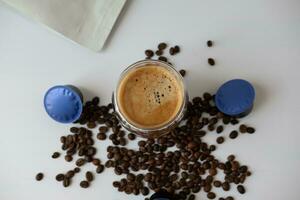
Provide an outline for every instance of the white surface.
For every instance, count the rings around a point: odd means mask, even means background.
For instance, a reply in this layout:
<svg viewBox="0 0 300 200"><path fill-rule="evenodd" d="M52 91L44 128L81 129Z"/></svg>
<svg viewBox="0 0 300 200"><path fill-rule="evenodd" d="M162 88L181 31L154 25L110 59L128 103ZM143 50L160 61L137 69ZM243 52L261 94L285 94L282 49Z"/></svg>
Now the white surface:
<svg viewBox="0 0 300 200"><path fill-rule="evenodd" d="M54 30L68 38L92 50L97 51L101 50L110 32L126 1L127 0L113 0L115 1L107 0L2 0L28 17L30 17Z"/></svg>
<svg viewBox="0 0 300 200"><path fill-rule="evenodd" d="M38 25L23 17L3 5L0 8L0 79L1 93L0 108L1 112L0 149L0 200L36 199L51 200L56 199L79 200L83 199L92 200L101 199L116 200L125 199L136 200L144 198L121 194L111 187L112 180L120 179L110 170L97 176L90 189L84 191L78 185L84 174L75 177L72 187L64 188L53 179L56 174L71 168L75 164L65 163L62 159L56 160L50 159L52 152L60 148L59 137L68 132L68 126L53 122L44 112L42 102L44 92L50 87L57 84L74 84L83 89L84 95L88 98L96 94L100 96L103 102L109 102L113 88L121 71L128 65L144 57L143 52L146 48L155 48L158 41L166 41L172 45L180 44L183 52L171 59L179 68L183 67L188 70L187 80L190 96L200 95L205 91L214 92L221 83L232 78L245 78L255 85L257 96L254 111L243 122L254 125L258 131L253 135L244 135L235 140L229 140L216 150L217 157L224 159L229 153L234 153L241 162L249 165L253 175L246 182L247 193L242 196L233 190L227 194L242 200L299 200L300 161L299 130L300 94L299 96L300 74L300 0L287 0L219 1L214 0L204 1L161 1L154 1L130 1L126 7L105 50L99 54L92 52L52 34ZM99 157L105 160L105 150L107 143L98 142ZM34 177L39 170L45 172L45 179L41 182L35 182ZM216 66L210 67L205 60L209 57L216 58ZM209 39L215 40L214 48L207 48L205 42ZM208 141L212 141L215 135L211 135ZM199 196L204 198L204 193L200 191ZM221 190L216 190L219 195Z"/></svg>

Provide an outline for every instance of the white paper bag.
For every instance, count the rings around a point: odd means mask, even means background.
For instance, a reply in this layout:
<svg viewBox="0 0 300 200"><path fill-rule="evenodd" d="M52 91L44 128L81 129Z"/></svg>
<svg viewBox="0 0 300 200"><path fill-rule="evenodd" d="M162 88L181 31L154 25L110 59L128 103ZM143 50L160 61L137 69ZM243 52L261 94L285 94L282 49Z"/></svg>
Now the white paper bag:
<svg viewBox="0 0 300 200"><path fill-rule="evenodd" d="M95 51L101 50L111 30L126 1L127 0L2 0L11 6L22 12L24 14L29 16L35 20L40 22L76 42Z"/></svg>

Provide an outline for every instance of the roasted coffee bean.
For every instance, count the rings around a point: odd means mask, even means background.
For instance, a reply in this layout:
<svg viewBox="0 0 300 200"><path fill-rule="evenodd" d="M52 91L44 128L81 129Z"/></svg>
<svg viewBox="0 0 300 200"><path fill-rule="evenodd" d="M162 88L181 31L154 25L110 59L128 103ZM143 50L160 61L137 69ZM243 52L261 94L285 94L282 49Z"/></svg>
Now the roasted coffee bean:
<svg viewBox="0 0 300 200"><path fill-rule="evenodd" d="M167 46L167 44L163 42L161 42L160 44L159 42L158 49L160 50L164 50Z"/></svg>
<svg viewBox="0 0 300 200"><path fill-rule="evenodd" d="M105 133L98 133L97 135L97 139L101 140L105 140L107 137Z"/></svg>
<svg viewBox="0 0 300 200"><path fill-rule="evenodd" d="M99 126L99 132L102 133L106 133L108 130L109 129L105 126L101 126L100 128Z"/></svg>
<svg viewBox="0 0 300 200"><path fill-rule="evenodd" d="M239 123L239 122L236 118L232 118L230 122L232 125L235 125Z"/></svg>
<svg viewBox="0 0 300 200"><path fill-rule="evenodd" d="M146 187L144 187L140 189L140 193L145 196L147 196L149 193L149 189Z"/></svg>
<svg viewBox="0 0 300 200"><path fill-rule="evenodd" d="M87 125L88 128L92 129L96 127L97 126L95 122L88 122Z"/></svg>
<svg viewBox="0 0 300 200"><path fill-rule="evenodd" d="M71 162L73 159L74 158L70 155L66 155L65 158L65 159L67 162Z"/></svg>
<svg viewBox="0 0 300 200"><path fill-rule="evenodd" d="M222 187L224 191L229 191L230 190L230 186L228 182L224 182L223 184L222 182Z"/></svg>
<svg viewBox="0 0 300 200"><path fill-rule="evenodd" d="M128 134L128 139L131 140L135 140L136 137L135 134L131 133Z"/></svg>
<svg viewBox="0 0 300 200"><path fill-rule="evenodd" d="M208 62L211 66L215 65L215 62L213 58L208 58Z"/></svg>
<svg viewBox="0 0 300 200"><path fill-rule="evenodd" d="M73 171L76 173L79 173L80 172L80 168L79 167L75 167Z"/></svg>
<svg viewBox="0 0 300 200"><path fill-rule="evenodd" d="M211 168L210 170L209 168L209 175L214 176L217 174L217 170L215 168Z"/></svg>
<svg viewBox="0 0 300 200"><path fill-rule="evenodd" d="M217 180L213 182L213 185L218 188L221 187L222 183L219 181Z"/></svg>
<svg viewBox="0 0 300 200"><path fill-rule="evenodd" d="M216 131L218 134L222 132L223 132L223 125L222 127L221 125L217 127Z"/></svg>
<svg viewBox="0 0 300 200"><path fill-rule="evenodd" d="M55 152L52 154L52 158L55 159L59 157L60 155L60 153L59 152Z"/></svg>
<svg viewBox="0 0 300 200"><path fill-rule="evenodd" d="M88 188L90 184L89 183L88 181L81 181L80 184L81 187L84 188Z"/></svg>
<svg viewBox="0 0 300 200"><path fill-rule="evenodd" d="M216 150L216 146L214 145L210 145L209 150L211 151L215 151Z"/></svg>
<svg viewBox="0 0 300 200"><path fill-rule="evenodd" d="M212 188L210 184L206 184L204 187L204 191L208 193L209 192L210 192Z"/></svg>
<svg viewBox="0 0 300 200"><path fill-rule="evenodd" d="M219 200L226 200L222 197L220 197Z"/></svg>
<svg viewBox="0 0 300 200"><path fill-rule="evenodd" d="M154 54L152 50L148 49L146 50L145 51L145 55L150 58L153 57Z"/></svg>
<svg viewBox="0 0 300 200"><path fill-rule="evenodd" d="M171 47L169 50L169 54L172 55L174 55L176 53L174 47Z"/></svg>
<svg viewBox="0 0 300 200"><path fill-rule="evenodd" d="M235 131L232 131L229 135L230 138L233 139L237 138L238 136L238 132L234 130Z"/></svg>
<svg viewBox="0 0 300 200"><path fill-rule="evenodd" d="M222 144L224 141L224 137L221 136L217 138L216 141L218 144Z"/></svg>
<svg viewBox="0 0 300 200"><path fill-rule="evenodd" d="M234 161L235 157L234 155L229 155L227 158L228 161Z"/></svg>
<svg viewBox="0 0 300 200"><path fill-rule="evenodd" d="M121 146L125 146L127 143L125 138L120 138L119 141Z"/></svg>
<svg viewBox="0 0 300 200"><path fill-rule="evenodd" d="M57 181L63 181L65 177L65 175L63 174L57 174L56 177L55 177Z"/></svg>
<svg viewBox="0 0 300 200"><path fill-rule="evenodd" d="M240 134L241 133L246 133L247 131L247 126L243 124L242 123L239 127Z"/></svg>
<svg viewBox="0 0 300 200"><path fill-rule="evenodd" d="M255 129L251 127L247 127L246 131L248 132L246 133L253 134L255 131Z"/></svg>
<svg viewBox="0 0 300 200"><path fill-rule="evenodd" d="M120 187L121 184L119 183L121 182L115 181L112 183L113 187L117 188Z"/></svg>
<svg viewBox="0 0 300 200"><path fill-rule="evenodd" d="M99 164L101 165L97 166L96 171L98 174L103 172L104 170L104 165Z"/></svg>
<svg viewBox="0 0 300 200"><path fill-rule="evenodd" d="M177 45L175 45L174 48L175 53L179 53L180 51L180 47Z"/></svg>
<svg viewBox="0 0 300 200"><path fill-rule="evenodd" d="M183 78L186 74L186 71L182 69L179 71Z"/></svg>
<svg viewBox="0 0 300 200"><path fill-rule="evenodd" d="M239 185L238 184L237 189L240 194L244 194L246 192L244 186L243 185Z"/></svg>
<svg viewBox="0 0 300 200"><path fill-rule="evenodd" d="M37 181L41 181L43 179L44 175L44 174L40 172L41 173L38 173L35 177L35 178Z"/></svg>
<svg viewBox="0 0 300 200"><path fill-rule="evenodd" d="M78 133L79 129L80 128L75 127L71 127L70 130L70 132L74 133Z"/></svg>
<svg viewBox="0 0 300 200"><path fill-rule="evenodd" d="M195 196L196 195L192 194L188 197L188 200L195 200Z"/></svg>
<svg viewBox="0 0 300 200"><path fill-rule="evenodd" d="M215 193L211 192L207 193L207 198L210 199L215 199L216 197Z"/></svg>
<svg viewBox="0 0 300 200"><path fill-rule="evenodd" d="M71 182L70 179L65 177L63 181L63 185L64 187L68 187L69 186Z"/></svg>
<svg viewBox="0 0 300 200"><path fill-rule="evenodd" d="M154 53L158 56L160 56L164 53L163 52L162 50L158 50Z"/></svg>
<svg viewBox="0 0 300 200"><path fill-rule="evenodd" d="M73 177L75 173L74 172L73 170L70 170L66 173L65 178L71 179L69 178L72 178Z"/></svg>
<svg viewBox="0 0 300 200"><path fill-rule="evenodd" d="M99 159L95 159L95 157L92 161L92 163L96 166L100 165L101 163Z"/></svg>
<svg viewBox="0 0 300 200"><path fill-rule="evenodd" d="M228 196L228 198L227 196L225 200L234 200L234 198L230 196Z"/></svg>
<svg viewBox="0 0 300 200"><path fill-rule="evenodd" d="M240 173L246 173L248 169L248 167L244 165L242 166L240 166L238 170Z"/></svg>
<svg viewBox="0 0 300 200"><path fill-rule="evenodd" d="M87 171L85 175L87 181L89 182L93 181L94 177L92 173L93 172Z"/></svg>
<svg viewBox="0 0 300 200"><path fill-rule="evenodd" d="M79 158L78 160L77 158L76 164L75 162L76 166L78 166L79 167L84 165L86 162L87 161L83 158Z"/></svg>
<svg viewBox="0 0 300 200"><path fill-rule="evenodd" d="M167 58L163 56L159 56L158 59L158 60L166 62L168 62Z"/></svg>
<svg viewBox="0 0 300 200"><path fill-rule="evenodd" d="M211 40L208 40L207 42L207 46L210 47L212 47L213 43Z"/></svg>

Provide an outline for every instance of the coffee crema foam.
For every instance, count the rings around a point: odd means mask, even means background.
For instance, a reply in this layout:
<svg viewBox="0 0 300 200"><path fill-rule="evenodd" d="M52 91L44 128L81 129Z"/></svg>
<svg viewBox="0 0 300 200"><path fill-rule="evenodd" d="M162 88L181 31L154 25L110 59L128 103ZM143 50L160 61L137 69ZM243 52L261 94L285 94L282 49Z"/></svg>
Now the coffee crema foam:
<svg viewBox="0 0 300 200"><path fill-rule="evenodd" d="M176 115L179 111L183 102L183 86L174 73L161 66L155 65L146 65L130 71L129 71L121 81L117 92L118 98L118 103L121 112L127 120L136 126L143 128L152 128L159 127L166 124L176 117Z"/></svg>

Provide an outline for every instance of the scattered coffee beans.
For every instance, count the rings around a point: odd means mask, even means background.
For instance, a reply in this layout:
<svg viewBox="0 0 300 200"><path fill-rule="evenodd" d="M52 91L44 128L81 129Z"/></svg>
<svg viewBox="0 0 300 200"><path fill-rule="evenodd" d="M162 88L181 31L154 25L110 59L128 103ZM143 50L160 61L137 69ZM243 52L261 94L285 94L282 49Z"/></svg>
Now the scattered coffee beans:
<svg viewBox="0 0 300 200"><path fill-rule="evenodd" d="M213 43L211 40L208 40L207 42L207 46L210 47L212 47Z"/></svg>
<svg viewBox="0 0 300 200"><path fill-rule="evenodd" d="M80 184L81 187L84 188L88 188L89 186L89 182L87 181L81 181Z"/></svg>
<svg viewBox="0 0 300 200"><path fill-rule="evenodd" d="M37 181L41 181L43 179L44 175L44 174L40 172L40 173L37 174L35 178Z"/></svg>
<svg viewBox="0 0 300 200"><path fill-rule="evenodd" d="M60 153L59 152L55 152L52 154L52 158L55 159L59 157L60 155Z"/></svg>
<svg viewBox="0 0 300 200"><path fill-rule="evenodd" d="M244 194L245 193L245 189L244 186L240 185L239 186L238 184L237 189L240 194Z"/></svg>
<svg viewBox="0 0 300 200"><path fill-rule="evenodd" d="M186 71L182 69L179 71L183 78L186 74Z"/></svg>
<svg viewBox="0 0 300 200"><path fill-rule="evenodd" d="M208 62L211 66L215 65L215 62L213 58L208 58Z"/></svg>

